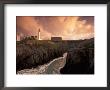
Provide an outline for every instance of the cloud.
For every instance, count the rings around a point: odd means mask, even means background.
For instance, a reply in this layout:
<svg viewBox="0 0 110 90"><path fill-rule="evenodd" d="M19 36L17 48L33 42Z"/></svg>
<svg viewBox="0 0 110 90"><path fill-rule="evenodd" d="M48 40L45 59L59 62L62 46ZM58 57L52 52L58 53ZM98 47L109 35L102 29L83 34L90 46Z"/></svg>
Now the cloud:
<svg viewBox="0 0 110 90"><path fill-rule="evenodd" d="M89 21L88 22L89 18L88 16L85 20L84 18L83 20L84 16L81 20L81 17L75 16L31 16L33 17L25 16L18 16L17 19L17 32L22 33L24 35L36 35L38 34L38 30L40 27L41 33L41 39L50 39L52 35L53 36L60 36L67 40L68 39L74 40L75 39L83 39L90 38L94 37L94 27L93 22Z"/></svg>

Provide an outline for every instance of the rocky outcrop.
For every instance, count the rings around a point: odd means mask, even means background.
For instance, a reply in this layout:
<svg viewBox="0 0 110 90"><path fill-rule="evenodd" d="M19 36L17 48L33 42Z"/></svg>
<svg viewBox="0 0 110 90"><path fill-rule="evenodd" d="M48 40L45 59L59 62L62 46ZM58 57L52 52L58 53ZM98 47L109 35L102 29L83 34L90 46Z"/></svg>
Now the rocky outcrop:
<svg viewBox="0 0 110 90"><path fill-rule="evenodd" d="M66 74L94 74L94 38L90 38L92 39L82 40L63 40L60 42L53 42L49 40L39 40L41 41L34 40L32 41L32 45L28 43L28 44L24 41L19 42L17 43L16 54L16 73L25 74L23 73L30 74L53 74L51 73L59 74L57 73ZM67 56L66 59L63 57ZM66 52L69 54L64 54ZM65 61L67 62L62 62Z"/></svg>
<svg viewBox="0 0 110 90"><path fill-rule="evenodd" d="M63 57L56 58L49 62L49 63L42 65L39 66L35 68L29 69L25 69L17 72L17 74L60 74L61 67L62 68L65 66L66 62L67 53L65 53L64 52Z"/></svg>
<svg viewBox="0 0 110 90"><path fill-rule="evenodd" d="M47 69L46 67L46 72L44 73L49 74L53 74L51 73L56 74L60 74L60 69L64 67L66 63L66 61L67 53L65 53L64 52L63 57L60 57L55 59L51 62L49 63Z"/></svg>
<svg viewBox="0 0 110 90"><path fill-rule="evenodd" d="M41 41L34 40L30 41L31 40L27 40L27 41L23 42L25 41L21 41L17 43L16 48L16 71L19 71L25 69L29 69L34 68L40 65L43 65L51 61L56 58L63 56L63 52L64 53L66 52L64 46L63 48L62 43L55 43L50 41L40 40ZM28 42L28 41L31 42L32 44L27 43L29 44L25 43Z"/></svg>

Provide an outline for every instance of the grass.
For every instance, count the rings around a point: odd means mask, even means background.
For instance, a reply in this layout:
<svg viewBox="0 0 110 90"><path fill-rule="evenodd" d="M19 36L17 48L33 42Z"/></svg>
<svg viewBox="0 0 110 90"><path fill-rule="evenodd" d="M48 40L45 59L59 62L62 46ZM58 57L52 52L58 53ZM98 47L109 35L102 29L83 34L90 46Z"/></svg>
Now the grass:
<svg viewBox="0 0 110 90"><path fill-rule="evenodd" d="M49 62L50 61L58 57L60 57L66 52L68 53L66 65L61 71L62 74L72 74L83 73L81 74L90 73L94 73L94 39L83 40L71 41L73 40L67 41L53 42L49 40L40 40L40 41L33 38L34 39L25 39L21 41L17 41L16 44L16 71L22 70L23 69L36 67L40 65L42 65Z"/></svg>

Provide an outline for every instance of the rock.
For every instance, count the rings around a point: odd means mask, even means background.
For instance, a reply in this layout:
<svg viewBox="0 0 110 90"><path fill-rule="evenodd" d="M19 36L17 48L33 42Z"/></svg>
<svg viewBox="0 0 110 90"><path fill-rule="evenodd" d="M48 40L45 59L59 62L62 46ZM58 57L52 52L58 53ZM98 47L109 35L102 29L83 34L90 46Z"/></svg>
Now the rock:
<svg viewBox="0 0 110 90"><path fill-rule="evenodd" d="M61 57L54 59L48 63L43 65L41 65L35 68L29 69L25 69L17 72L17 74L60 74L60 69L64 67L66 63L66 61L67 53L65 53L64 52L63 57Z"/></svg>

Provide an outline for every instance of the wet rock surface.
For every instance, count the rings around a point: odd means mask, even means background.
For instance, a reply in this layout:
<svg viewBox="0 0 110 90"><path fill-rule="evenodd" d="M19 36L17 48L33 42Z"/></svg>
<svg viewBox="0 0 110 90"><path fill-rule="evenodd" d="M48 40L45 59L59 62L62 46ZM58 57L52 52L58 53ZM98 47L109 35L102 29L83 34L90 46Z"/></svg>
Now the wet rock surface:
<svg viewBox="0 0 110 90"><path fill-rule="evenodd" d="M73 40L57 42L47 41L38 41L34 40L30 42L34 42L30 45L25 43L27 42L23 41L17 43L16 58L16 73L19 74L94 74L94 38L90 39L84 40L79 40L75 41ZM66 55L62 55L66 52L67 52L66 59L62 58Z"/></svg>
<svg viewBox="0 0 110 90"><path fill-rule="evenodd" d="M62 68L65 66L66 62L67 53L65 53L64 52L63 57L61 57L54 59L48 63L43 65L41 65L35 68L30 69L26 69L18 71L17 74L60 74L61 67Z"/></svg>

